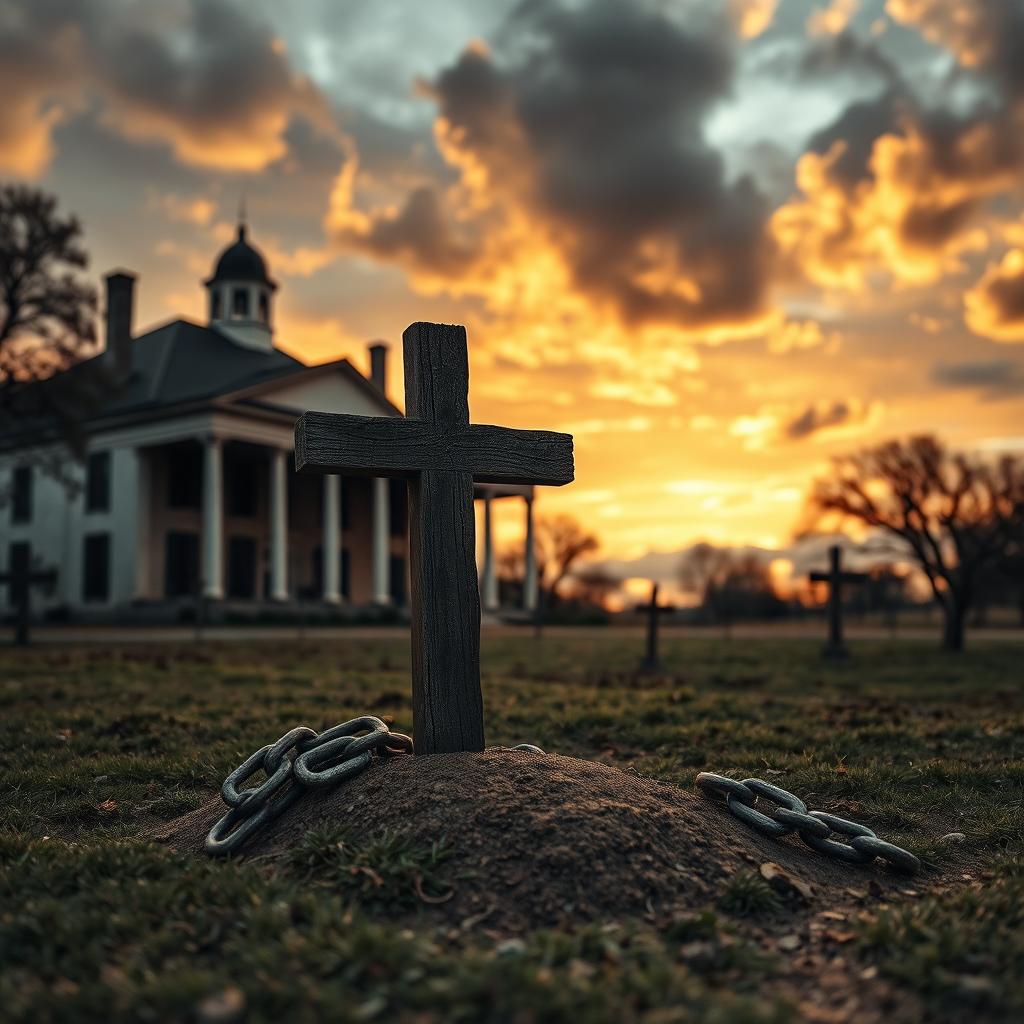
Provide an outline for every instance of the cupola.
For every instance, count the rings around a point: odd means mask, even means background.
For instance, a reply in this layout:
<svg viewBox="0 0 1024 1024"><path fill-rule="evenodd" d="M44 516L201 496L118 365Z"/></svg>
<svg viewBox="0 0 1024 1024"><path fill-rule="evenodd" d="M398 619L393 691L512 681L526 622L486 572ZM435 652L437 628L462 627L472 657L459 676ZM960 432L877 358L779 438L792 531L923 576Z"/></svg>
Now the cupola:
<svg viewBox="0 0 1024 1024"><path fill-rule="evenodd" d="M216 263L213 274L205 283L208 294L209 324L239 343L257 349L272 350L273 344L272 298L277 286L269 276L264 256L247 240L247 228L244 220L240 220L236 240L221 253Z"/></svg>

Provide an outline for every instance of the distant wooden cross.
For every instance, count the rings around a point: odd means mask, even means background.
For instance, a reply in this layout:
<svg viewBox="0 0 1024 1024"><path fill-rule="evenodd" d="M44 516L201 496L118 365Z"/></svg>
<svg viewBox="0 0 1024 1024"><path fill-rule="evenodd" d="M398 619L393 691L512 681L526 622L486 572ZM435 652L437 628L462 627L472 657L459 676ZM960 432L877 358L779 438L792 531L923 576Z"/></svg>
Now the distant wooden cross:
<svg viewBox="0 0 1024 1024"><path fill-rule="evenodd" d="M563 485L574 480L572 435L470 423L468 404L468 354L465 327L416 322L403 335L406 417L371 417L307 411L297 423L295 433L296 469L301 472L338 473L371 477L400 477L408 481L412 632L413 728L416 754L483 750L484 736L479 667L480 605L475 554L474 482Z"/></svg>
<svg viewBox="0 0 1024 1024"><path fill-rule="evenodd" d="M826 582L829 586L828 610L829 624L829 637L822 654L826 659L840 661L848 658L848 651L844 643L842 628L842 588L844 583L858 583L867 580L867 575L863 573L843 572L841 565L841 546L834 545L829 548L830 562L830 570L826 572L811 572L809 576L810 582Z"/></svg>
<svg viewBox="0 0 1024 1024"><path fill-rule="evenodd" d="M661 666L658 650L659 632L659 621L660 615L671 610L668 606L659 606L658 601L659 584L655 582L652 585L650 603L645 607L647 611L647 627L645 656L639 669L643 672L656 672L660 670Z"/></svg>
<svg viewBox="0 0 1024 1024"><path fill-rule="evenodd" d="M27 646L30 641L30 595L31 587L37 585L54 586L57 579L57 572L54 568L33 570L27 563L12 568L9 572L0 573L0 585L8 585L13 600L16 605L15 643L20 646Z"/></svg>

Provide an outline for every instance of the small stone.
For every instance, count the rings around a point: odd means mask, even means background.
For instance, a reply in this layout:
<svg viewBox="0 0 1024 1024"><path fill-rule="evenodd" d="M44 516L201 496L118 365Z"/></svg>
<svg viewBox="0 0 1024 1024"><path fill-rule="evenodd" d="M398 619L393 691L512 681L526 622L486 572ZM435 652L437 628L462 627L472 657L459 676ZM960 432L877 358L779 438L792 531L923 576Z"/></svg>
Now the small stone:
<svg viewBox="0 0 1024 1024"><path fill-rule="evenodd" d="M500 956L505 956L522 955L526 950L526 944L522 939L512 938L499 943L495 947L495 953Z"/></svg>
<svg viewBox="0 0 1024 1024"><path fill-rule="evenodd" d="M966 835L961 832L951 832L940 837L938 841L941 843L952 844L958 844L966 841Z"/></svg>
<svg viewBox="0 0 1024 1024"><path fill-rule="evenodd" d="M797 950L801 944L801 940L799 936L795 934L791 934L780 937L777 944L780 950L786 952L792 952Z"/></svg>
<svg viewBox="0 0 1024 1024"><path fill-rule="evenodd" d="M244 994L237 987L230 987L208 996L199 1003L197 1009L197 1018L200 1024L229 1024L240 1019L245 1010L246 1002Z"/></svg>
<svg viewBox="0 0 1024 1024"><path fill-rule="evenodd" d="M814 893L813 887L808 883L790 873L774 862L766 862L761 864L759 870L761 875L774 890L785 896L794 895L808 903L812 900Z"/></svg>

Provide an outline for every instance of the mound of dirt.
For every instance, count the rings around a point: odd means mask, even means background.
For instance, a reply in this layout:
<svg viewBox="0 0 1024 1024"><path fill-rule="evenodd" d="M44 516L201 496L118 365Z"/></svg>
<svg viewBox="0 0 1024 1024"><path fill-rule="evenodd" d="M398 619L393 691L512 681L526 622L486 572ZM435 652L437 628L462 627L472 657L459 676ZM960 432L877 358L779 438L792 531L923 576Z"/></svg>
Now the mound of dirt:
<svg viewBox="0 0 1024 1024"><path fill-rule="evenodd" d="M446 835L454 853L446 871L456 891L452 900L429 910L456 924L479 920L504 931L650 914L661 916L714 903L730 875L773 861L797 881L812 903L846 887L871 885L880 896L907 883L888 871L836 863L803 847L797 839L772 840L757 834L733 818L721 804L677 786L661 783L597 762L497 748L478 753L395 758L379 762L337 790L308 795L249 842L244 854L272 867L308 829L351 821L357 831L387 829L404 831L426 844ZM159 829L150 837L175 849L203 856L206 833L225 809L219 798Z"/></svg>

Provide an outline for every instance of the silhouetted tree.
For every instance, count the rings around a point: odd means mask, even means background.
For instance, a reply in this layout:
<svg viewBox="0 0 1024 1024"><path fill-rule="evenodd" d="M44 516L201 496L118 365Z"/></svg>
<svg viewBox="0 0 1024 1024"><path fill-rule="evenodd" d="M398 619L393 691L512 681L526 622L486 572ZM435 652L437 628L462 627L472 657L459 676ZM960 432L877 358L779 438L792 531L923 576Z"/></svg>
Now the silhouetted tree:
<svg viewBox="0 0 1024 1024"><path fill-rule="evenodd" d="M80 243L81 227L75 216L60 217L56 198L37 189L18 185L0 186L0 434L39 428L35 440L59 440L76 452L81 450L80 422L102 393L101 371L55 376L94 352L96 291L79 276L89 260Z"/></svg>
<svg viewBox="0 0 1024 1024"><path fill-rule="evenodd" d="M541 585L549 594L556 596L559 587L580 559L599 550L600 542L596 535L588 532L572 517L564 514L548 518L538 518L536 525L536 548L538 576Z"/></svg>
<svg viewBox="0 0 1024 1024"><path fill-rule="evenodd" d="M604 607L608 598L618 589L622 582L620 578L598 567L594 567L574 573L572 577L572 597L582 603Z"/></svg>
<svg viewBox="0 0 1024 1024"><path fill-rule="evenodd" d="M678 568L678 578L683 589L697 596L702 609L714 618L714 610L709 606L708 599L713 581L727 571L733 557L728 548L719 548L707 542L700 542L692 547L683 557Z"/></svg>
<svg viewBox="0 0 1024 1024"><path fill-rule="evenodd" d="M765 619L778 617L786 613L788 607L775 591L768 564L755 554L740 552L703 542L694 546L684 557L679 566L678 575L683 588L699 596L701 609L708 620L728 627L737 619Z"/></svg>
<svg viewBox="0 0 1024 1024"><path fill-rule="evenodd" d="M943 645L954 652L963 649L966 616L975 599L981 571L1009 553L1020 537L1024 518L1024 466L1013 456L989 461L950 451L935 437L923 436L904 441L891 441L856 454L836 457L830 476L815 481L807 504L807 528L835 529L846 523L856 522L898 537L910 550L926 576L944 616Z"/></svg>

